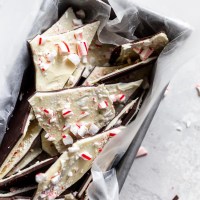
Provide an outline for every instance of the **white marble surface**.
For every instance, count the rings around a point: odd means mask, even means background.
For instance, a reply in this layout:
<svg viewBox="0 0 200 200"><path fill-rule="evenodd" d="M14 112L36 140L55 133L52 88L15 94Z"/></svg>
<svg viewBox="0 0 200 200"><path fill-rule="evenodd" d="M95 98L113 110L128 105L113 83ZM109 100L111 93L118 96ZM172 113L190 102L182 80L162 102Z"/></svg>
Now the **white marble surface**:
<svg viewBox="0 0 200 200"><path fill-rule="evenodd" d="M170 83L170 89L168 94L162 101L144 140L142 145L148 149L148 156L136 159L131 169L120 195L120 200L172 200L176 194L182 200L196 200L200 199L199 181L200 179L200 99L195 88L196 84L200 82L200 55L198 59L198 47L196 52L194 52L194 58L186 63L183 67L173 78ZM199 37L196 41L194 39L194 47L200 45L200 14L199 9L200 2L193 0L187 2L178 0L174 1L170 0L164 2L155 0L142 0L141 4L146 7L168 16L178 18L191 24L194 28L194 32L193 37Z"/></svg>

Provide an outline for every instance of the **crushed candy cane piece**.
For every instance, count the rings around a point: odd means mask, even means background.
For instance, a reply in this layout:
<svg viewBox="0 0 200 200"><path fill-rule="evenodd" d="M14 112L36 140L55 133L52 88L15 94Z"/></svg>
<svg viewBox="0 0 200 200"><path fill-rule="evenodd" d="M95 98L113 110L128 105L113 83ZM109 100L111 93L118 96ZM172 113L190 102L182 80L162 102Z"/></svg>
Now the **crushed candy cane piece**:
<svg viewBox="0 0 200 200"><path fill-rule="evenodd" d="M70 54L67 58L70 62L76 66L80 63L80 57L76 54Z"/></svg>
<svg viewBox="0 0 200 200"><path fill-rule="evenodd" d="M65 55L70 53L70 50L68 44L66 42L62 41L61 43L55 45L59 46L58 47L59 52L61 55Z"/></svg>
<svg viewBox="0 0 200 200"><path fill-rule="evenodd" d="M70 177L74 176L73 175L72 171L69 171L67 175Z"/></svg>
<svg viewBox="0 0 200 200"><path fill-rule="evenodd" d="M87 133L88 133L88 128L84 125L82 125L78 130L78 135L82 137Z"/></svg>
<svg viewBox="0 0 200 200"><path fill-rule="evenodd" d="M99 109L106 109L108 106L108 102L105 100L101 102L98 104Z"/></svg>
<svg viewBox="0 0 200 200"><path fill-rule="evenodd" d="M55 117L51 117L53 118L50 118L49 122L52 123L56 122L57 120L57 118Z"/></svg>
<svg viewBox="0 0 200 200"><path fill-rule="evenodd" d="M65 146L66 145L73 144L73 138L69 135L63 134L62 136L62 140Z"/></svg>
<svg viewBox="0 0 200 200"><path fill-rule="evenodd" d="M57 52L55 50L51 52L46 55L47 61L52 62L53 62L56 56L57 56Z"/></svg>
<svg viewBox="0 0 200 200"><path fill-rule="evenodd" d="M103 151L102 150L104 149L100 148L98 150L99 153Z"/></svg>
<svg viewBox="0 0 200 200"><path fill-rule="evenodd" d="M142 50L142 49L143 48L137 46L133 47L133 51L138 54L140 54Z"/></svg>
<svg viewBox="0 0 200 200"><path fill-rule="evenodd" d="M46 41L46 38L43 36L39 36L38 41L39 46L40 45L44 45Z"/></svg>
<svg viewBox="0 0 200 200"><path fill-rule="evenodd" d="M45 63L41 63L40 62L39 67L43 72L47 71L48 67L49 69L49 64Z"/></svg>
<svg viewBox="0 0 200 200"><path fill-rule="evenodd" d="M83 25L83 23L81 19L73 19L72 21L74 25L75 26L79 26Z"/></svg>
<svg viewBox="0 0 200 200"><path fill-rule="evenodd" d="M117 100L117 98L115 94L110 95L109 97L112 102L116 102Z"/></svg>
<svg viewBox="0 0 200 200"><path fill-rule="evenodd" d="M80 120L80 119L84 118L89 115L89 112L83 111L82 110L81 114L80 114L78 119Z"/></svg>
<svg viewBox="0 0 200 200"><path fill-rule="evenodd" d="M52 111L54 110L49 109L45 109L43 110L45 115L45 116L50 118L53 117L54 112Z"/></svg>
<svg viewBox="0 0 200 200"><path fill-rule="evenodd" d="M79 151L80 149L77 145L73 145L73 146L68 148L68 150L70 153L74 153Z"/></svg>
<svg viewBox="0 0 200 200"><path fill-rule="evenodd" d="M120 129L116 128L117 129L113 129L112 132L109 133L109 136L112 137L113 137L119 134L121 131Z"/></svg>
<svg viewBox="0 0 200 200"><path fill-rule="evenodd" d="M51 183L55 185L59 182L61 177L59 173L58 172L52 177L51 178Z"/></svg>
<svg viewBox="0 0 200 200"><path fill-rule="evenodd" d="M74 125L71 125L70 130L71 134L72 132L74 136L75 134L75 137L78 133L79 128L81 127L76 124L72 124Z"/></svg>
<svg viewBox="0 0 200 200"><path fill-rule="evenodd" d="M68 124L66 125L64 125L62 130L64 131L70 128L70 125Z"/></svg>
<svg viewBox="0 0 200 200"><path fill-rule="evenodd" d="M36 173L35 180L37 183L40 183L46 180L46 176L45 173L38 173L37 175Z"/></svg>
<svg viewBox="0 0 200 200"><path fill-rule="evenodd" d="M84 30L80 29L76 31L75 30L74 37L76 40L82 40L83 38L83 31Z"/></svg>
<svg viewBox="0 0 200 200"><path fill-rule="evenodd" d="M143 146L141 146L138 151L136 155L136 158L145 156L149 153L148 152Z"/></svg>
<svg viewBox="0 0 200 200"><path fill-rule="evenodd" d="M80 9L82 10L78 10L76 13L76 14L80 19L84 19L86 15L84 11L85 10Z"/></svg>
<svg viewBox="0 0 200 200"><path fill-rule="evenodd" d="M119 94L118 97L118 101L123 102L125 101L126 97L124 94Z"/></svg>
<svg viewBox="0 0 200 200"><path fill-rule="evenodd" d="M89 134L94 135L97 133L98 133L99 129L99 127L93 123L90 125L89 132L88 130Z"/></svg>
<svg viewBox="0 0 200 200"><path fill-rule="evenodd" d="M145 60L149 58L150 56L154 51L154 50L150 48L147 48L143 50L142 51L140 54L140 59L144 61Z"/></svg>
<svg viewBox="0 0 200 200"><path fill-rule="evenodd" d="M62 110L62 115L65 119L66 118L73 115L74 114L71 109L68 109L66 108Z"/></svg>
<svg viewBox="0 0 200 200"><path fill-rule="evenodd" d="M82 152L84 153L81 153L80 157L84 160L88 160L88 161L92 159L92 155L87 152Z"/></svg>
<svg viewBox="0 0 200 200"><path fill-rule="evenodd" d="M86 41L80 41L82 42L78 42L77 45L78 54L80 57L85 56L88 54L88 47Z"/></svg>

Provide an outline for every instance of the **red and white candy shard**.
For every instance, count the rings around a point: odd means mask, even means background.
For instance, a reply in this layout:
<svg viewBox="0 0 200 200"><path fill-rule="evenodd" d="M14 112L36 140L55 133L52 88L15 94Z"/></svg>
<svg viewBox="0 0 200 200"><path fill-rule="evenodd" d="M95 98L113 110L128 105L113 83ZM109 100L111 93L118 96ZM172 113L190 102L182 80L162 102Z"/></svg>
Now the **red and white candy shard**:
<svg viewBox="0 0 200 200"><path fill-rule="evenodd" d="M81 113L78 119L79 119L79 120L88 116L89 114L89 112L84 111L82 112Z"/></svg>
<svg viewBox="0 0 200 200"><path fill-rule="evenodd" d="M38 45L44 45L46 41L46 38L43 36L39 36L38 39Z"/></svg>
<svg viewBox="0 0 200 200"><path fill-rule="evenodd" d="M55 185L58 183L61 177L59 173L58 172L52 177L51 178L51 183Z"/></svg>
<svg viewBox="0 0 200 200"><path fill-rule="evenodd" d="M57 120L57 118L55 117L51 117L53 118L50 118L49 122L52 123L56 122Z"/></svg>
<svg viewBox="0 0 200 200"><path fill-rule="evenodd" d="M37 175L36 173L35 179L37 183L40 183L46 180L46 176L45 173L38 173Z"/></svg>
<svg viewBox="0 0 200 200"><path fill-rule="evenodd" d="M147 48L143 50L140 54L140 58L141 60L145 60L149 58L150 56L154 51L154 50L150 48Z"/></svg>
<svg viewBox="0 0 200 200"><path fill-rule="evenodd" d="M140 47L133 47L133 51L138 54L140 54L142 50L142 48Z"/></svg>
<svg viewBox="0 0 200 200"><path fill-rule="evenodd" d="M75 137L78 133L78 129L79 131L80 126L76 124L72 124L74 125L71 125L70 130L71 134L72 132L74 136L75 134Z"/></svg>
<svg viewBox="0 0 200 200"><path fill-rule="evenodd" d="M109 97L112 102L116 102L117 100L117 98L115 94L110 95Z"/></svg>
<svg viewBox="0 0 200 200"><path fill-rule="evenodd" d="M49 64L45 63L40 63L39 65L40 69L44 72L47 71L48 67L49 69Z"/></svg>
<svg viewBox="0 0 200 200"><path fill-rule="evenodd" d="M68 109L66 108L62 110L62 116L65 118L72 116L74 114L71 109Z"/></svg>
<svg viewBox="0 0 200 200"><path fill-rule="evenodd" d="M75 26L79 26L83 25L82 20L80 19L73 19L73 23Z"/></svg>
<svg viewBox="0 0 200 200"><path fill-rule="evenodd" d="M67 58L70 62L76 66L80 63L80 57L76 54L70 54Z"/></svg>
<svg viewBox="0 0 200 200"><path fill-rule="evenodd" d="M74 34L74 38L77 40L82 40L83 38L83 33L82 29L77 30Z"/></svg>
<svg viewBox="0 0 200 200"><path fill-rule="evenodd" d="M112 132L109 133L109 136L112 137L113 137L120 133L122 131L120 129L116 128L117 129L113 129Z"/></svg>
<svg viewBox="0 0 200 200"><path fill-rule="evenodd" d="M86 134L88 133L88 129L85 125L81 125L81 126L78 130L78 135L82 137Z"/></svg>
<svg viewBox="0 0 200 200"><path fill-rule="evenodd" d="M71 125L67 124L65 125L64 125L62 130L64 131L70 128L70 126Z"/></svg>
<svg viewBox="0 0 200 200"><path fill-rule="evenodd" d="M149 153L148 152L143 146L141 146L138 151L136 155L136 158L140 157L145 156Z"/></svg>
<svg viewBox="0 0 200 200"><path fill-rule="evenodd" d="M53 110L49 109L44 109L43 111L46 117L50 118L53 117L54 113Z"/></svg>
<svg viewBox="0 0 200 200"><path fill-rule="evenodd" d="M88 161L92 159L92 155L87 152L84 152L80 154L80 156L83 160L87 160Z"/></svg>
<svg viewBox="0 0 200 200"><path fill-rule="evenodd" d="M47 61L52 62L53 62L56 56L57 56L57 53L54 49L53 51L49 53L46 55Z"/></svg>
<svg viewBox="0 0 200 200"><path fill-rule="evenodd" d="M73 144L73 139L70 135L66 134L68 135L64 134L62 136L62 140L64 144L64 145L68 145Z"/></svg>
<svg viewBox="0 0 200 200"><path fill-rule="evenodd" d="M70 53L70 49L67 43L63 41L61 43L57 44L59 52L61 55L65 55Z"/></svg>
<svg viewBox="0 0 200 200"><path fill-rule="evenodd" d="M82 41L77 43L77 48L78 54L80 57L85 56L88 54L88 47L86 41Z"/></svg>
<svg viewBox="0 0 200 200"><path fill-rule="evenodd" d="M123 102L125 101L126 97L124 94L119 94L118 97L118 101Z"/></svg>
<svg viewBox="0 0 200 200"><path fill-rule="evenodd" d="M99 127L93 123L90 125L89 132L88 130L89 134L94 135L97 133L98 133L99 129Z"/></svg>
<svg viewBox="0 0 200 200"><path fill-rule="evenodd" d="M98 104L99 109L106 109L108 106L108 102L105 100L101 102Z"/></svg>

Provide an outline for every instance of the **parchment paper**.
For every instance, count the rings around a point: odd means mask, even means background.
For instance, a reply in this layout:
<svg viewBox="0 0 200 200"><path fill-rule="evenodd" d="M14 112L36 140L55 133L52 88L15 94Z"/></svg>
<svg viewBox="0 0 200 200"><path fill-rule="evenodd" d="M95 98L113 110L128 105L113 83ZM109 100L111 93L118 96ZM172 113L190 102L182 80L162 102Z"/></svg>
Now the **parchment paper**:
<svg viewBox="0 0 200 200"><path fill-rule="evenodd" d="M23 5L21 8L21 17L24 21L13 18L13 22L17 23L21 22L18 28L18 34L13 38L13 30L5 30L4 36L12 39L12 44L8 49L4 55L9 56L1 59L0 74L1 83L0 88L0 138L4 135L7 122L14 108L19 92L21 81L25 68L29 65L30 57L26 45L26 40L42 32L57 20L58 14L62 14L66 10L69 5L77 9L81 8L85 10L87 16L86 21L101 20L101 25L98 34L101 42L115 44L119 45L134 39L139 35L144 37L161 31L165 31L171 41L163 51L158 59L155 67L152 87L135 121L121 134L112 139L106 146L103 151L94 163L92 168L93 182L89 188L88 195L91 200L95 200L99 199L104 200L118 200L118 184L114 168L106 173L105 171L117 154L118 158L122 157L144 121L150 110L152 109L163 90L167 85L175 72L181 67L182 63L191 58L192 53L189 51L182 51L183 45L188 45L188 42L184 43L192 31L189 26L174 19L169 19L137 6L128 0L108 0L117 17L112 16L113 20L108 20L111 12L111 7L99 0L63 0L58 2L53 0L37 1L31 1L21 0L16 4ZM13 1L8 0L6 4L13 6ZM7 48L7 43L1 45L3 49ZM2 10L6 12L6 7Z"/></svg>

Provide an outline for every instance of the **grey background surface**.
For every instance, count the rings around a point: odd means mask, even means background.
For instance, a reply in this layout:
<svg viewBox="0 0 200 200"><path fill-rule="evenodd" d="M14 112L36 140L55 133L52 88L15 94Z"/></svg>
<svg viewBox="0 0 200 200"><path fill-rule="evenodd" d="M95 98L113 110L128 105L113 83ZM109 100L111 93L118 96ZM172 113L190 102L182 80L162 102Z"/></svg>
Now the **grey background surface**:
<svg viewBox="0 0 200 200"><path fill-rule="evenodd" d="M149 0L135 1L135 2L147 8L155 11L161 14L184 21L190 24L194 27L193 39L192 41L197 48L192 59L185 63L181 70L176 73L170 83L169 87L169 91L166 97L162 100L157 112L142 144L149 152L148 156L136 159L129 173L120 195L120 200L172 200L176 194L182 200L196 200L200 199L199 181L200 177L200 99L195 88L196 84L200 83L200 52L198 47L200 44L200 15L199 8L200 3L196 0L184 1L178 0L174 1L170 0L166 1Z"/></svg>

